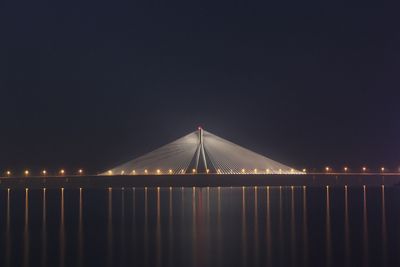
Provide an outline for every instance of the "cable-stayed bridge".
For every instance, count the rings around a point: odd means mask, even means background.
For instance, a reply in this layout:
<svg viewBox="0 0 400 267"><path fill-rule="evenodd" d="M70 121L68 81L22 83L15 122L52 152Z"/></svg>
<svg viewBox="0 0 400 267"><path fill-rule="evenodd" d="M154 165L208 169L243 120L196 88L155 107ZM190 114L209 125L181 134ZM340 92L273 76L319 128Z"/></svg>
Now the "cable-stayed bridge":
<svg viewBox="0 0 400 267"><path fill-rule="evenodd" d="M400 186L400 174L388 172L383 169L379 172L367 172L365 167L362 173L350 172L345 168L344 172L335 172L327 167L325 172L302 172L263 156L199 128L199 129L155 150L103 173L90 175L84 174L82 168L76 174L71 174L62 169L57 175L53 175L44 170L39 175L31 174L27 169L21 177L7 172L5 177L0 177L0 189L21 188L78 188L100 188L153 187L167 187L244 186L369 186ZM164 176L169 175L168 179Z"/></svg>
<svg viewBox="0 0 400 267"><path fill-rule="evenodd" d="M187 174L291 174L302 174L302 172L261 155L247 149L215 135L199 127L197 130L155 150L128 162L109 170L101 175L160 175L164 174L168 175Z"/></svg>

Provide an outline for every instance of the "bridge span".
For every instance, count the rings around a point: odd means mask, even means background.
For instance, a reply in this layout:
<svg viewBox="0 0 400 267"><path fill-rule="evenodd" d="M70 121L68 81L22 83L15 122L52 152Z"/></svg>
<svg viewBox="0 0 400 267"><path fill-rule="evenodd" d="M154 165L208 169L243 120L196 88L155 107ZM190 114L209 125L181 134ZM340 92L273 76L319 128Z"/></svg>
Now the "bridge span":
<svg viewBox="0 0 400 267"><path fill-rule="evenodd" d="M113 187L117 188L126 187L213 187L219 187L261 186L364 186L394 186L400 183L400 173L365 173L361 174L315 173L316 174L287 175L283 174L257 175L218 174L174 175L112 175L74 176L22 177L0 178L0 189L15 188L106 188Z"/></svg>

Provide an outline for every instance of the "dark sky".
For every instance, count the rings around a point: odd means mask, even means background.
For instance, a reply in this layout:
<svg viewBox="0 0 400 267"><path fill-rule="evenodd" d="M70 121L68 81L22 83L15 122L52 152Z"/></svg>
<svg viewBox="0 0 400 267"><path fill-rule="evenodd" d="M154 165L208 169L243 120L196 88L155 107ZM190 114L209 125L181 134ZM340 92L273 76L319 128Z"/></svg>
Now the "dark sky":
<svg viewBox="0 0 400 267"><path fill-rule="evenodd" d="M320 168L327 164L338 167L347 164L357 169L364 164L377 167L382 164L393 169L400 167L400 92L400 19L396 7L381 3L354 5L323 1L315 3L280 1L274 4L257 3L185 1L166 4L132 1L120 2L112 1L72 2L46 1L7 1L0 4L0 124L0 171L10 168L21 171L25 168L85 168L93 172L101 171L149 151L192 131L199 125L215 134L294 167Z"/></svg>

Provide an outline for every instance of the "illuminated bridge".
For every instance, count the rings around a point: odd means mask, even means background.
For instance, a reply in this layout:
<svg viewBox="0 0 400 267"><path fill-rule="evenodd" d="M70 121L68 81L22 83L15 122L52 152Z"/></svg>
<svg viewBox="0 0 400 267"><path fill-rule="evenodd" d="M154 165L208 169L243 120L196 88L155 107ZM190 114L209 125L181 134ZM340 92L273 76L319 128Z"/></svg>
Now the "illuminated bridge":
<svg viewBox="0 0 400 267"><path fill-rule="evenodd" d="M382 170L378 173L366 172L365 166L362 173L348 172L347 166L344 173L334 172L328 167L324 173L316 173L302 172L270 159L233 143L204 130L201 128L142 156L100 174L92 175L83 174L82 169L75 174L70 175L63 169L56 175L52 175L43 170L40 175L32 175L27 169L22 176L11 176L11 172L8 172L6 177L0 177L0 189L21 188L115 188L140 187L191 187L226 186L361 186L367 186L400 185L400 173L389 173Z"/></svg>
<svg viewBox="0 0 400 267"><path fill-rule="evenodd" d="M197 130L157 149L142 156L109 170L101 175L166 175L189 174L295 174L303 174L299 171L270 159L208 132L199 127Z"/></svg>

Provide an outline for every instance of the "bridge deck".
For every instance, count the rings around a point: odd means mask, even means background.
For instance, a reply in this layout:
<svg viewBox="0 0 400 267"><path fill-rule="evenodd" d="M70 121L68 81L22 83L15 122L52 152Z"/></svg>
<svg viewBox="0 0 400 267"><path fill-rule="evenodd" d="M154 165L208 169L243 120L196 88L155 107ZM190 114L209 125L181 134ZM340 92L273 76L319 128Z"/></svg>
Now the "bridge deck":
<svg viewBox="0 0 400 267"><path fill-rule="evenodd" d="M314 174L292 175L237 175L223 174L169 175L135 175L131 176L127 175L105 176L86 176L20 177L0 178L0 188L81 188L133 187L190 187L194 186L198 187L213 186L327 186L342 186L346 185L351 186L378 186L383 185L392 186L400 183L400 173L374 174L339 174L331 173L329 174Z"/></svg>

